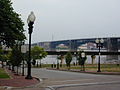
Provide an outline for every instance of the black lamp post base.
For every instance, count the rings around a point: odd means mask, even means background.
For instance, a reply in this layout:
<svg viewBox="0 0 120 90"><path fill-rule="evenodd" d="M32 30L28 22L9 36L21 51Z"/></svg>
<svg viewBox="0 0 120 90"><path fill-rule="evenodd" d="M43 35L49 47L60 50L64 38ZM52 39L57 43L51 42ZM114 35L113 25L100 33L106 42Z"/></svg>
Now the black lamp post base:
<svg viewBox="0 0 120 90"><path fill-rule="evenodd" d="M99 72L101 72L101 70L96 71Z"/></svg>
<svg viewBox="0 0 120 90"><path fill-rule="evenodd" d="M29 75L28 75L24 78L27 79L33 79L33 77Z"/></svg>

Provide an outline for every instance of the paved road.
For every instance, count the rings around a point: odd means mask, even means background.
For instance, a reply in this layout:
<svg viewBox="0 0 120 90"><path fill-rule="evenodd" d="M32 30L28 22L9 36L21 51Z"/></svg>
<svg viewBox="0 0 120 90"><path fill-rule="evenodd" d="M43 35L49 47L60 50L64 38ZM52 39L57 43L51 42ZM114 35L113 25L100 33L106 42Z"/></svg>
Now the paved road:
<svg viewBox="0 0 120 90"><path fill-rule="evenodd" d="M103 85L94 85L82 86L70 87L66 87L58 88L55 90L120 90L120 84L105 84Z"/></svg>
<svg viewBox="0 0 120 90"><path fill-rule="evenodd" d="M72 90L94 90L92 89L97 90L101 89L104 90L108 90L106 89L113 90L119 90L120 86L120 76L114 75L101 75L81 73L70 72L60 71L51 70L43 69L37 69L33 68L32 71L32 76L39 77L37 78L42 79L42 82L36 86L36 90L41 90L37 88L44 87L46 87L46 90L69 90L67 89Z"/></svg>

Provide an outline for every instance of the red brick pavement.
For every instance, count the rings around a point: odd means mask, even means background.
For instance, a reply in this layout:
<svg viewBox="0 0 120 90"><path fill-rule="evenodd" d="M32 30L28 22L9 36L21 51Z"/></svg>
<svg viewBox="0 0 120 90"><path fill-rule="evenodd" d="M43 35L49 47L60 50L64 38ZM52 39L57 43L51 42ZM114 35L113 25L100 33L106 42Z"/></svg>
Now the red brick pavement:
<svg viewBox="0 0 120 90"><path fill-rule="evenodd" d="M40 82L35 78L34 78L31 80L25 79L25 76L17 75L16 75L9 70L6 70L9 74L11 77L10 79L0 79L0 86L5 86L18 87L22 87L31 86L36 84Z"/></svg>

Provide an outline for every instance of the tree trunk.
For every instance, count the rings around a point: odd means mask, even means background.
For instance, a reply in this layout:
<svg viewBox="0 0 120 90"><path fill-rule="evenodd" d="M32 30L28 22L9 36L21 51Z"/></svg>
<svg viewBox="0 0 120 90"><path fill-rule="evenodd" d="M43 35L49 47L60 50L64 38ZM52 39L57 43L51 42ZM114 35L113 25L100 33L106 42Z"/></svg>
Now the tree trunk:
<svg viewBox="0 0 120 90"><path fill-rule="evenodd" d="M2 60L2 68L4 68L4 64Z"/></svg>
<svg viewBox="0 0 120 90"><path fill-rule="evenodd" d="M17 76L18 74L18 65L17 67Z"/></svg>
<svg viewBox="0 0 120 90"><path fill-rule="evenodd" d="M11 70L11 66L9 64L9 70Z"/></svg>
<svg viewBox="0 0 120 90"><path fill-rule="evenodd" d="M70 64L68 67L68 70L70 70Z"/></svg>
<svg viewBox="0 0 120 90"><path fill-rule="evenodd" d="M12 70L14 73L15 69L14 71L14 66L12 64Z"/></svg>
<svg viewBox="0 0 120 90"><path fill-rule="evenodd" d="M94 64L94 60L96 60L92 58L92 64Z"/></svg>
<svg viewBox="0 0 120 90"><path fill-rule="evenodd" d="M40 62L40 69L42 67L41 63L41 59Z"/></svg>
<svg viewBox="0 0 120 90"><path fill-rule="evenodd" d="M38 60L37 62L37 68L38 66Z"/></svg>

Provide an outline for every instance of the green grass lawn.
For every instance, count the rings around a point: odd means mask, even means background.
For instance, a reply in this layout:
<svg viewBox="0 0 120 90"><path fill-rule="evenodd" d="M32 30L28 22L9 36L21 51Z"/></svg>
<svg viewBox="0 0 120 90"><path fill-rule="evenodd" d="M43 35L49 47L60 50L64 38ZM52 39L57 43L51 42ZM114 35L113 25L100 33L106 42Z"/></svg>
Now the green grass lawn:
<svg viewBox="0 0 120 90"><path fill-rule="evenodd" d="M10 77L3 68L0 68L0 78L10 78Z"/></svg>
<svg viewBox="0 0 120 90"><path fill-rule="evenodd" d="M112 64L101 64L100 67L101 65L100 69L101 67L101 71L110 72L120 72L120 65ZM85 66L85 70L88 71L97 71L98 67L98 65L96 64L86 64ZM81 67L79 66L71 66L71 69L81 69Z"/></svg>
<svg viewBox="0 0 120 90"><path fill-rule="evenodd" d="M120 65L114 64L102 64L100 65L101 67L101 71L110 72L120 72ZM96 64L85 64L85 70L88 71L97 71L98 67L98 65ZM71 69L77 69L81 70L81 66L77 65L78 66L74 66L72 63L71 65ZM51 64L42 64L42 68L51 68ZM64 63L61 68L60 66L61 69L68 69ZM37 68L36 65L35 68ZM39 68L39 67L38 66L38 68Z"/></svg>

